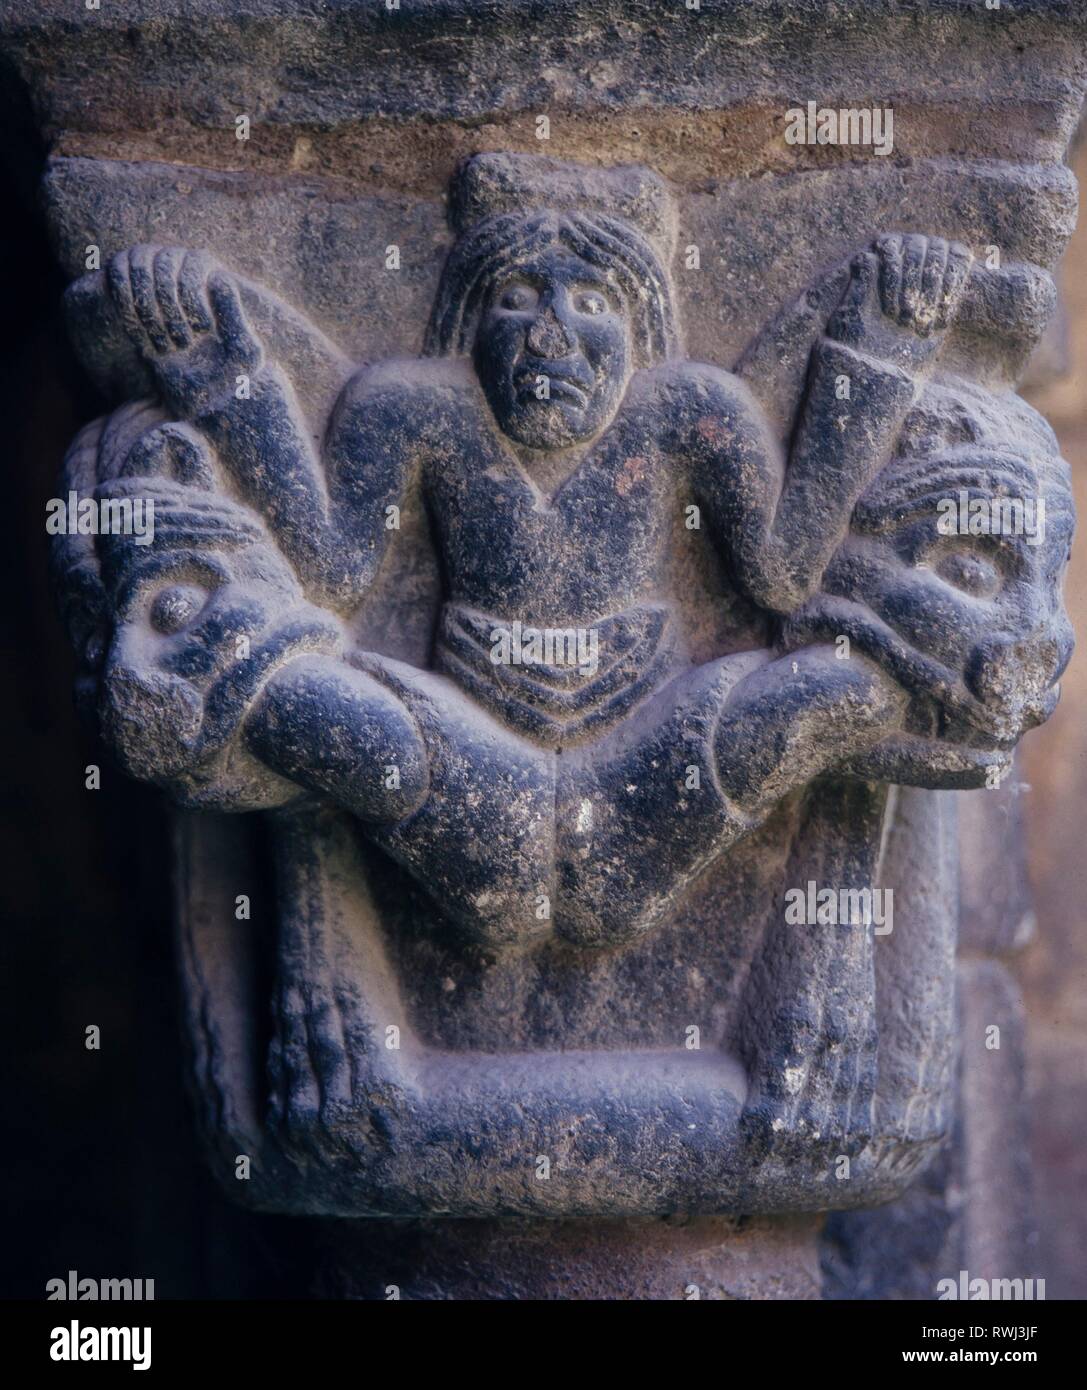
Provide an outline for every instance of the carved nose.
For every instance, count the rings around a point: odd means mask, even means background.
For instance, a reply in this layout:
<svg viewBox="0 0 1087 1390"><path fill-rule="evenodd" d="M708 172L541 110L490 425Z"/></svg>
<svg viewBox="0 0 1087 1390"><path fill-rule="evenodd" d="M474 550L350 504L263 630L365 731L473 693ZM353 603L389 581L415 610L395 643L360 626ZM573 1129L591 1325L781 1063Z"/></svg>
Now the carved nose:
<svg viewBox="0 0 1087 1390"><path fill-rule="evenodd" d="M992 708L1008 713L1038 702L1038 697L1047 692L1062 667L1060 644L1053 636L1011 642L993 641L982 645L966 673L967 685L977 697Z"/></svg>
<svg viewBox="0 0 1087 1390"><path fill-rule="evenodd" d="M561 358L572 353L575 346L574 337L557 316L552 306L548 306L534 321L528 332L526 344L530 352L542 358Z"/></svg>

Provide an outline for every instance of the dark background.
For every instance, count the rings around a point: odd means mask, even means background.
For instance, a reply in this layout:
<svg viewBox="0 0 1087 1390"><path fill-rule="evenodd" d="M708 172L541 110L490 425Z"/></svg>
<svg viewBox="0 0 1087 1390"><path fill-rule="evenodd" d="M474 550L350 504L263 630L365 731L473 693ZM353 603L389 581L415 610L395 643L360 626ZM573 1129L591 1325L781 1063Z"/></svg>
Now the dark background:
<svg viewBox="0 0 1087 1390"><path fill-rule="evenodd" d="M44 1298L46 1281L75 1269L81 1277L154 1278L156 1298L298 1296L308 1289L306 1223L248 1215L234 1208L211 1182L198 1155L187 1094L172 940L168 805L159 793L123 777L97 739L77 721L71 694L75 662L48 583L45 502L56 494L59 463L75 431L105 408L82 376L68 346L59 310L63 283L52 262L35 196L42 162L23 113L0 101L0 179L8 195L0 222L0 410L5 442L2 554L6 563L0 725L6 740L2 797L0 1028L4 1030L3 1187L9 1203L2 1244L0 1297ZM91 762L101 766L101 789L86 790L84 771ZM101 1027L101 1050L85 1049L85 1028Z"/></svg>

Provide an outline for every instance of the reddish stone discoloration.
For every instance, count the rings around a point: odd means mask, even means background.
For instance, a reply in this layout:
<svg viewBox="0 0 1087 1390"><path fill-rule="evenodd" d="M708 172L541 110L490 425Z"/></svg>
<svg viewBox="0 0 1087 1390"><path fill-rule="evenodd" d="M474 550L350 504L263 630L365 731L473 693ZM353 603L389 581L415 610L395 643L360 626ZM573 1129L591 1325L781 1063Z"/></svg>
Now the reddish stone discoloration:
<svg viewBox="0 0 1087 1390"><path fill-rule="evenodd" d="M702 418L697 422L696 431L699 438L713 448L724 448L729 444L731 436L726 421L719 415L709 415Z"/></svg>
<svg viewBox="0 0 1087 1390"><path fill-rule="evenodd" d="M616 479L615 484L616 491L622 496L626 497L630 493L634 486L644 480L649 465L644 457L633 456L626 459L620 472Z"/></svg>

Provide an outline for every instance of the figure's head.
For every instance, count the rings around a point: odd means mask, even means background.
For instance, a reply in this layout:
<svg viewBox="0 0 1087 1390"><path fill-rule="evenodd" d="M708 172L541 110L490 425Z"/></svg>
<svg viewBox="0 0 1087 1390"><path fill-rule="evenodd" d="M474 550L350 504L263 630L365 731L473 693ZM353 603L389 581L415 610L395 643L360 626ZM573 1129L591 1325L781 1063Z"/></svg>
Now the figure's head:
<svg viewBox="0 0 1087 1390"><path fill-rule="evenodd" d="M1003 397L999 413L988 410L983 395L964 386L953 393L930 387L937 410L917 410L905 429L899 455L857 505L850 532L825 573L822 596L811 608L820 610L821 635L845 631L896 676L911 695L903 769L894 780L912 781L911 768L924 774L929 760L953 774L947 785L980 785L992 764L1006 765L1021 733L1047 719L1057 702L1057 682L1072 651L1072 634L1060 591L1075 519L1067 470L1045 421L1015 396Z"/></svg>
<svg viewBox="0 0 1087 1390"><path fill-rule="evenodd" d="M194 430L160 419L162 412L139 402L86 429L68 452L64 482L87 498L140 504L154 520L139 536L120 528L54 538L53 561L64 613L81 659L80 692L86 713L93 713L123 766L135 776L170 785L176 795L196 806L206 794L239 806L280 804L267 798L270 785L282 800L295 795L286 781L269 777L237 735L254 693L253 674L265 679L272 667L297 650L327 650L339 641L337 620L307 604L298 578L258 516L215 489L211 450Z"/></svg>
<svg viewBox="0 0 1087 1390"><path fill-rule="evenodd" d="M484 392L500 428L517 443L533 449L557 450L589 440L611 422L633 370L670 357L674 343L673 311L666 275L650 242L628 222L601 214L587 215L540 211L529 215L507 214L483 219L457 242L446 265L431 320L426 349L429 355L471 354Z"/></svg>

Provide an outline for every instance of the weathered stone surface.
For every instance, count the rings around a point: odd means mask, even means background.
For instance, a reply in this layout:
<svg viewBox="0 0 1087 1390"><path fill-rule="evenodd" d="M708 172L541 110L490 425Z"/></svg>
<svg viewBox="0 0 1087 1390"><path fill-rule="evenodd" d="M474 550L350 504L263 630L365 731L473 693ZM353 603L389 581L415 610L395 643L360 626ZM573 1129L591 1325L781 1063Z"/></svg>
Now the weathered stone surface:
<svg viewBox="0 0 1087 1390"><path fill-rule="evenodd" d="M1027 7L998 24L969 6L746 6L652 19L645 7L420 5L394 16L373 7L249 7L238 17L159 3L130 8L126 42L140 54L136 87L112 17L27 16L14 5L6 58L55 143L43 189L77 351L114 408L71 446L62 495L154 507L154 535L60 533L53 563L81 668L80 692L122 765L181 801L179 920L196 1074L214 1166L231 1186L239 1153L253 1160L243 1197L260 1208L328 1216L617 1218L828 1211L899 1198L948 1137L952 1113L958 850L952 789L1000 785L1020 735L1049 716L1072 641L1059 592L1073 521L1066 469L1049 428L1011 389L1052 312L1052 269L1074 221L1075 184L1059 160L1082 93L1083 65L1058 5ZM897 109L898 157L849 160L783 142L784 92L885 91L906 44L934 43L931 70ZM1043 533L947 531L941 505L1045 504ZM244 52L236 92L213 94L208 69ZM524 112L542 102L555 130L544 159ZM239 113L255 123L249 165L227 142ZM108 119L78 99L91 64L107 97ZM849 905L844 923L809 911L820 888ZM872 930L875 894L893 894L893 929ZM186 96L167 111L164 63ZM591 39L597 65L583 77L575 53ZM648 134L629 155L633 112Z"/></svg>
<svg viewBox="0 0 1087 1390"><path fill-rule="evenodd" d="M329 1223L317 1289L324 1295L368 1300L556 1300L589 1299L670 1301L807 1300L819 1298L821 1286L816 1249L817 1216L735 1220L723 1217L640 1219L624 1222L482 1222L478 1221Z"/></svg>
<svg viewBox="0 0 1087 1390"><path fill-rule="evenodd" d="M65 0L10 0L4 21L14 60L32 86L46 130L159 130L164 122L229 127L244 97L261 123L341 128L363 120L417 115L478 121L481 115L542 108L646 117L665 105L696 113L746 113L758 135L741 142L739 125L721 158L788 157L765 146L780 133L780 111L807 90L833 104L867 91L919 114L910 124L908 153L949 144L998 159L1022 142L1059 160L1075 125L1074 97L1082 78L1082 57L1074 42L1084 18L1073 0L1028 0L997 14L961 0L879 0L849 9L817 0L744 0L692 10L641 0L419 0L395 10L350 0L248 0L240 5L214 0L134 0L93 13L74 12ZM1004 118L992 130L980 128L970 109L981 104ZM100 99L86 101L89 79ZM823 146L820 157L843 157Z"/></svg>

